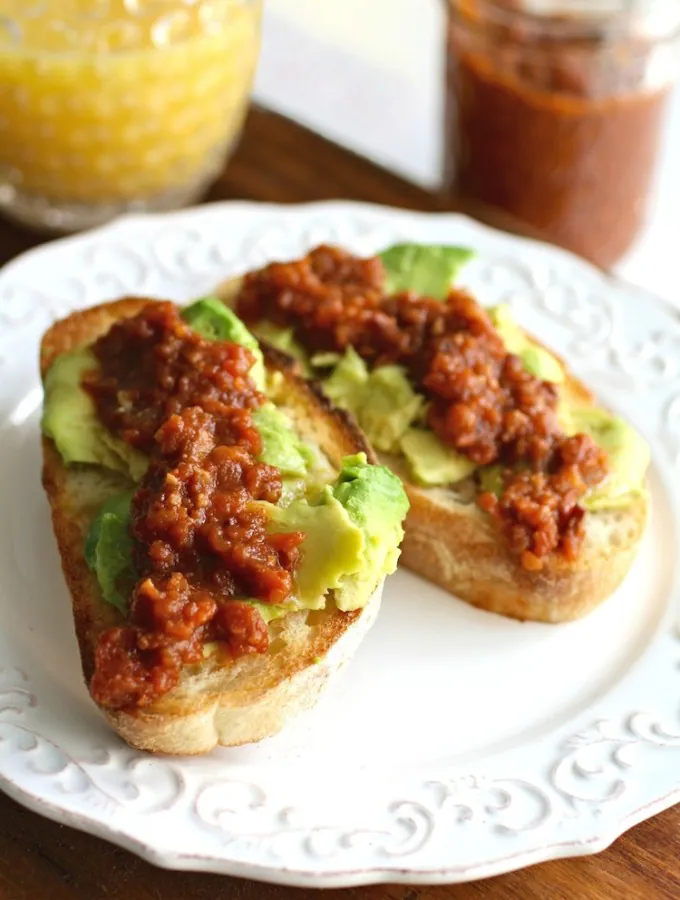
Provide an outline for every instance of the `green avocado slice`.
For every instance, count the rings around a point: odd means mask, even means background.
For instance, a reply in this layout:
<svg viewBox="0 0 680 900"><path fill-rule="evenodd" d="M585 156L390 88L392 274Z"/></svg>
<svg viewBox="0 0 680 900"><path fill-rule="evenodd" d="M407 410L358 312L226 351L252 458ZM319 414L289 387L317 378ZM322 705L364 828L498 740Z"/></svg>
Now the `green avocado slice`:
<svg viewBox="0 0 680 900"><path fill-rule="evenodd" d="M566 376L563 366L555 356L528 337L514 320L510 308L507 304L500 304L488 310L493 324L502 340L507 351L520 357L526 369L533 375L541 380L558 384L564 383Z"/></svg>
<svg viewBox="0 0 680 900"><path fill-rule="evenodd" d="M477 467L475 463L442 442L433 431L419 428L410 428L402 437L400 443L401 449L408 463L414 481L424 486L433 486L455 484L470 475Z"/></svg>
<svg viewBox="0 0 680 900"><path fill-rule="evenodd" d="M425 406L425 399L414 390L403 368L396 365L385 365L377 368L370 374L361 404L356 412L361 425L374 448L384 452L398 452L401 438L418 418Z"/></svg>
<svg viewBox="0 0 680 900"><path fill-rule="evenodd" d="M279 469L284 476L293 476L304 477L314 461L313 451L304 443L293 429L289 417L273 404L269 403L256 410L253 414L253 419L262 439L261 461Z"/></svg>
<svg viewBox="0 0 680 900"><path fill-rule="evenodd" d="M266 376L263 356L258 341L234 312L217 298L208 297L196 301L183 309L181 315L188 325L206 339L233 342L245 347L255 355L255 362L249 373L259 390L264 390Z"/></svg>
<svg viewBox="0 0 680 900"><path fill-rule="evenodd" d="M335 497L347 511L352 522L363 531L364 539L363 564L357 572L343 574L341 590L336 593L336 604L340 610L351 610L363 607L373 592L379 580L395 571L400 553L400 545L404 535L403 522L409 510L409 501L400 479L385 466L367 465L364 453L344 458L342 469L333 493Z"/></svg>
<svg viewBox="0 0 680 900"><path fill-rule="evenodd" d="M410 292L443 300L448 294L454 281L465 264L475 256L475 251L460 246L428 245L413 243L401 243L387 248L380 255L386 274L385 285L385 293L392 294Z"/></svg>
<svg viewBox="0 0 680 900"><path fill-rule="evenodd" d="M132 559L133 540L130 530L130 508L133 492L127 491L113 496L103 504L94 520L87 537L84 550L85 559L89 567L96 575L104 600L118 608L122 613L126 614L130 594L136 580Z"/></svg>
<svg viewBox="0 0 680 900"><path fill-rule="evenodd" d="M51 438L65 463L86 463L100 465L129 475L135 481L140 480L149 465L146 456L113 435L101 425L97 417L95 405L88 393L82 388L81 383L86 372L96 369L98 362L93 353L87 348L76 350L58 357L49 369L44 380L44 403L41 427L44 434Z"/></svg>
<svg viewBox="0 0 680 900"><path fill-rule="evenodd" d="M633 427L620 417L598 407L571 407L568 411L568 434L584 433L590 435L595 442L607 452L609 459L609 472L604 482L591 491L586 497L583 506L590 511L613 509L627 506L633 497L644 492L644 479L650 463L651 453L648 443Z"/></svg>

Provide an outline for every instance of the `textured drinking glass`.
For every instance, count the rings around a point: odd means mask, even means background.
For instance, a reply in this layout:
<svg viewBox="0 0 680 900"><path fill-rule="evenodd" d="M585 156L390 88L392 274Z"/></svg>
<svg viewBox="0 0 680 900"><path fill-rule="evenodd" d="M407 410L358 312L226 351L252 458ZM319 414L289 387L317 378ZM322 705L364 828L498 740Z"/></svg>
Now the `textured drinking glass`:
<svg viewBox="0 0 680 900"><path fill-rule="evenodd" d="M97 225L127 211L160 211L180 207L197 199L219 172L239 135L247 108L259 52L262 0L0 0L0 208L6 215L34 227L54 231L72 231Z"/></svg>

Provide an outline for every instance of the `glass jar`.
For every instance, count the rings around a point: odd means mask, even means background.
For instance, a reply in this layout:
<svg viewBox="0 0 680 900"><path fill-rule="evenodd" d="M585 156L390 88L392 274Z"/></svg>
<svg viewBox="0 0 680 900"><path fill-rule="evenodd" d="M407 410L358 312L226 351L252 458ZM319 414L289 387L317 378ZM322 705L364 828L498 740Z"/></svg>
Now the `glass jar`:
<svg viewBox="0 0 680 900"><path fill-rule="evenodd" d="M96 225L127 211L156 211L177 208L195 200L218 174L240 133L247 108L260 46L261 0L0 0L0 211L28 225L52 231L72 231Z"/></svg>
<svg viewBox="0 0 680 900"><path fill-rule="evenodd" d="M446 138L447 182L458 207L487 222L545 239L577 253L603 267L611 266L629 249L644 223L655 170L666 102L680 65L680 0L448 0Z"/></svg>

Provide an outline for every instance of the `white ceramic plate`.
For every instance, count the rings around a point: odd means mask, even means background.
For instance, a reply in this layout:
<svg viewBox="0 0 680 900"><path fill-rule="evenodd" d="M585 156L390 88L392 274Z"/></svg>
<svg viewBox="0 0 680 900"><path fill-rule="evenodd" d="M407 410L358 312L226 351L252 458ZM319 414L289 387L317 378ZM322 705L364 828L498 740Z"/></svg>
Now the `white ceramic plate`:
<svg viewBox="0 0 680 900"><path fill-rule="evenodd" d="M680 503L680 315L643 292L612 282L568 254L486 229L461 217L416 214L343 203L299 207L223 204L161 217L125 219L110 227L33 250L0 272L0 784L16 800L50 817L109 839L162 866L230 873L289 884L335 886L381 881L454 882L492 875L543 860L599 851L629 827L680 799L680 646L676 629ZM653 517L641 555L622 589L586 620L562 626L517 623L472 609L403 570L388 581L381 616L354 660L314 712L296 721L280 736L255 746L193 759L152 758L133 751L111 734L90 700L82 681L70 610L40 482L38 344L42 331L57 316L129 291L184 300L206 292L221 278L273 258L289 259L322 240L340 242L359 252L372 252L400 239L468 244L480 252L462 279L486 302L509 301L520 321L564 355L611 407L630 417L653 445Z"/></svg>

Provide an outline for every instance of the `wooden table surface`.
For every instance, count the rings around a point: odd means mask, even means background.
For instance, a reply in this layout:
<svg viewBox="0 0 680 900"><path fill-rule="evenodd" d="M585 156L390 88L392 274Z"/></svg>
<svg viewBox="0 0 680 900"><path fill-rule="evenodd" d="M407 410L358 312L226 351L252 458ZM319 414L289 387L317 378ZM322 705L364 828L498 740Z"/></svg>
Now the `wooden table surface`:
<svg viewBox="0 0 680 900"><path fill-rule="evenodd" d="M0 900L193 900L300 900L318 892L277 887L229 878L158 870L129 853L90 836L58 825L29 812L0 793ZM338 900L360 897L372 900L502 900L647 900L680 898L680 805L631 830L606 851L596 856L547 863L501 877L465 885L419 888L384 886L330 892ZM260 110L252 111L238 152L206 199L251 199L276 202L298 202L344 198L425 210L442 209L444 202L282 118ZM0 265L42 239L0 221Z"/></svg>

